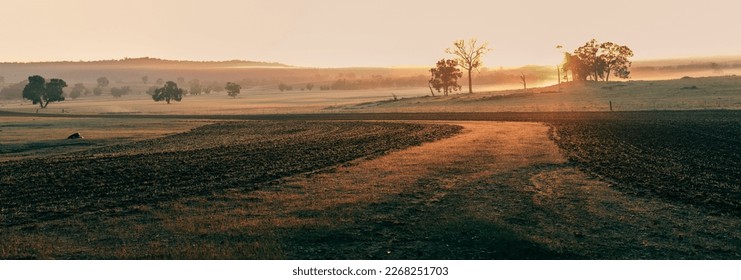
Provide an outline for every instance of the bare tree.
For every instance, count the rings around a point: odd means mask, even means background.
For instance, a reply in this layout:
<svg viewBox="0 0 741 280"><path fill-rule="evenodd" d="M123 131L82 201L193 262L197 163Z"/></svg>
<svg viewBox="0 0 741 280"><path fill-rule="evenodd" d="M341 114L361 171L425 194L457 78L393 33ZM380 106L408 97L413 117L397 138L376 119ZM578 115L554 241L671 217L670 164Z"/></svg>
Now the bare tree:
<svg viewBox="0 0 741 280"><path fill-rule="evenodd" d="M520 76L519 76L521 80L525 91L527 91L526 76L522 73L520 73Z"/></svg>
<svg viewBox="0 0 741 280"><path fill-rule="evenodd" d="M453 48L447 48L444 52L458 56L456 57L458 65L467 70L468 74L469 93L472 93L472 82L471 73L473 69L477 69L482 65L481 56L491 50L487 47L489 42L485 42L481 45L477 47L477 40L473 38L468 41L460 40L456 41Z"/></svg>

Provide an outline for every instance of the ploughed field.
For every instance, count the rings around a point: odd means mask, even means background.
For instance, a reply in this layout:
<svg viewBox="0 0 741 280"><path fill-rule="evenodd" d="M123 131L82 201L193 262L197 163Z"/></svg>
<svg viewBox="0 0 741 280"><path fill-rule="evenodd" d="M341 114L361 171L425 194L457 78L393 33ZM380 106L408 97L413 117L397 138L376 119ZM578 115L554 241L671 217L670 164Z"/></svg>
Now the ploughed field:
<svg viewBox="0 0 741 280"><path fill-rule="evenodd" d="M1 208L0 223L4 226L26 224L84 213L111 209L133 205L146 204L183 197L202 195L228 188L254 188L260 184L288 176L322 169L358 158L378 156L390 150L401 149L455 134L461 127L448 125L365 122L244 121L211 124L196 128L188 132L155 139L89 150L60 156L46 157L0 163L0 203Z"/></svg>
<svg viewBox="0 0 741 280"><path fill-rule="evenodd" d="M741 242L741 111L649 111L639 112L311 114L304 115L114 116L119 119L183 119L220 121L174 135L69 153L0 162L0 258L63 258L328 259L339 258L362 259L574 259L738 259Z"/></svg>
<svg viewBox="0 0 741 280"><path fill-rule="evenodd" d="M711 212L741 216L741 118L735 113L717 112L713 113L687 112L683 114L667 114L655 113L655 118L641 118L637 116L650 114L626 114L615 118L550 121L551 126L555 129L551 136L573 163L612 182L615 187L629 194L686 203L705 208Z"/></svg>

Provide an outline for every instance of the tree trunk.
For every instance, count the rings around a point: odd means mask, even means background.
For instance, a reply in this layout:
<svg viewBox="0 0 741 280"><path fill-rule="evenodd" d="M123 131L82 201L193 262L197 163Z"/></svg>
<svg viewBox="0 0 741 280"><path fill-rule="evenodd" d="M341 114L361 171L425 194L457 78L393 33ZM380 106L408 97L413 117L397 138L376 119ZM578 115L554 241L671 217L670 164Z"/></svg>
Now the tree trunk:
<svg viewBox="0 0 741 280"><path fill-rule="evenodd" d="M472 93L472 83L471 70L473 69L468 69L468 79L469 93Z"/></svg>
<svg viewBox="0 0 741 280"><path fill-rule="evenodd" d="M431 95L434 97L435 96L431 83L428 82L428 86L431 92Z"/></svg>

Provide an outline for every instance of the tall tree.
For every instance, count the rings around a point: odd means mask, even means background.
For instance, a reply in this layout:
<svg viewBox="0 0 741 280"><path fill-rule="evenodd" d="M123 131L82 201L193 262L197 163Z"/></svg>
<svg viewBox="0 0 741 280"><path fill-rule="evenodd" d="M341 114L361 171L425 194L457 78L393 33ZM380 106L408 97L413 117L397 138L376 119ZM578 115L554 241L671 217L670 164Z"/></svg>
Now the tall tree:
<svg viewBox="0 0 741 280"><path fill-rule="evenodd" d="M175 82L171 81L167 81L163 87L155 89L154 93L152 96L153 100L157 102L165 100L169 105L171 100L174 100L180 102L184 93L184 90L179 88Z"/></svg>
<svg viewBox="0 0 741 280"><path fill-rule="evenodd" d="M599 45L595 39L593 39L582 46L576 49L574 53L589 71L589 76L591 76L594 81L596 81L603 76L603 70L604 64L598 56L599 49Z"/></svg>
<svg viewBox="0 0 741 280"><path fill-rule="evenodd" d="M633 56L633 51L626 46L619 45L611 42L599 43L594 38L575 50L573 55L566 53L564 68L572 72L573 79L586 80L590 78L595 81L601 80L608 81L612 74L620 78L629 79L631 63L629 59Z"/></svg>
<svg viewBox="0 0 741 280"><path fill-rule="evenodd" d="M458 79L462 77L462 73L458 68L458 64L456 60L442 59L436 63L436 67L429 70L431 74L431 78L428 83L431 89L433 88L439 92L443 92L445 96L454 91L460 90L461 86L457 84Z"/></svg>
<svg viewBox="0 0 741 280"><path fill-rule="evenodd" d="M617 77L625 79L629 78L630 72L629 68L633 64L628 59L633 56L632 50L626 46L619 45L611 42L605 42L600 45L600 58L604 63L604 67L603 71L605 72L604 77L605 81L609 81L610 74L614 73Z"/></svg>
<svg viewBox="0 0 741 280"><path fill-rule="evenodd" d="M468 79L469 93L472 93L472 78L471 73L475 68L478 72L478 68L482 65L481 58L484 54L491 50L487 46L489 42L485 42L481 45L477 47L477 40L473 38L468 41L460 40L454 42L454 47L445 50L447 53L455 55L458 65L466 70L468 74Z"/></svg>
<svg viewBox="0 0 741 280"><path fill-rule="evenodd" d="M241 89L241 85L237 84L238 83L227 82L225 88L229 96L236 98L236 96L240 93Z"/></svg>
<svg viewBox="0 0 741 280"><path fill-rule="evenodd" d="M63 88L68 86L63 79L52 79L47 83L44 78L38 75L28 77L28 83L23 90L23 98L31 100L35 104L39 104L41 108L46 108L50 102L56 102L65 100L63 92Z"/></svg>

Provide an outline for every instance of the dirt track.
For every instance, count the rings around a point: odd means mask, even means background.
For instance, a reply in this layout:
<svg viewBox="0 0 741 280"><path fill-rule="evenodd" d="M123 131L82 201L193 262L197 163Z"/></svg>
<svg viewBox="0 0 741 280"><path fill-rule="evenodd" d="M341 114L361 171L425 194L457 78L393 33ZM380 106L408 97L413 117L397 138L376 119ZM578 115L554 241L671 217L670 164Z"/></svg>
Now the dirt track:
<svg viewBox="0 0 741 280"><path fill-rule="evenodd" d="M439 123L464 125L464 132L454 137L376 157L349 161L327 162L319 173L275 173L280 180L254 188L230 188L224 183L217 190L188 190L198 184L173 184L162 193L138 193L140 189L112 191L110 198L162 195L165 199L126 204L102 196L101 205L111 204L110 211L85 211L57 216L43 216L32 224L33 216L20 216L23 226L4 227L0 233L0 255L12 258L232 258L401 259L528 259L532 258L647 259L738 259L741 224L737 217L687 200L667 198L661 193L636 193L634 184L605 174L595 162L581 161L579 155L600 155L589 150L603 146L605 137L636 127L630 123L674 123L697 122L711 125L692 126L686 139L701 139L710 129L721 130L721 136L739 134L739 112L703 111L698 112L419 114L212 116L218 118L283 120L292 118L329 119L451 119ZM75 154L82 157L143 160L152 155L167 156L175 162L191 162L201 152L219 150L223 143L212 137L181 151L175 143L187 142L188 136L228 135L229 129L209 131L203 130L122 146L141 151L139 156L128 155L127 149L105 148ZM279 120L259 133L276 137L303 133ZM388 146L392 141L372 133L348 140L348 144ZM205 167L201 164L171 164L187 175L172 182L189 182L202 176L190 172ZM28 209L32 212L89 201L85 196L42 202L55 207ZM308 137L301 141L317 144L316 155L323 159L329 142L348 137L324 137L315 141ZM738 154L734 147L715 143L705 147L727 152L711 153L725 160ZM39 184L31 184L29 189L14 193L32 199ZM671 177L651 177L655 172L645 178L673 186ZM251 168L227 171L236 181ZM635 138L627 134L618 140L627 142L620 147L631 147ZM725 190L737 196L739 187L731 180ZM519 123L459 121L468 120L515 120ZM598 131L595 142L579 135ZM162 151L150 148L160 140L167 144ZM637 133L650 136L662 130L644 129ZM14 162L32 169L34 160ZM411 139L435 139L422 132ZM232 136L232 140L250 141L244 134ZM674 163L681 166L704 153ZM358 127L375 127L368 122L357 123ZM59 156L45 160L61 163ZM279 149L285 143L271 140ZM581 129L596 126L607 130ZM246 152L242 145L233 151ZM550 132L545 122L557 129ZM117 172L115 167L100 172ZM210 158L209 152L199 158ZM562 151L551 139L561 144ZM397 124L404 131L407 125Z"/></svg>

